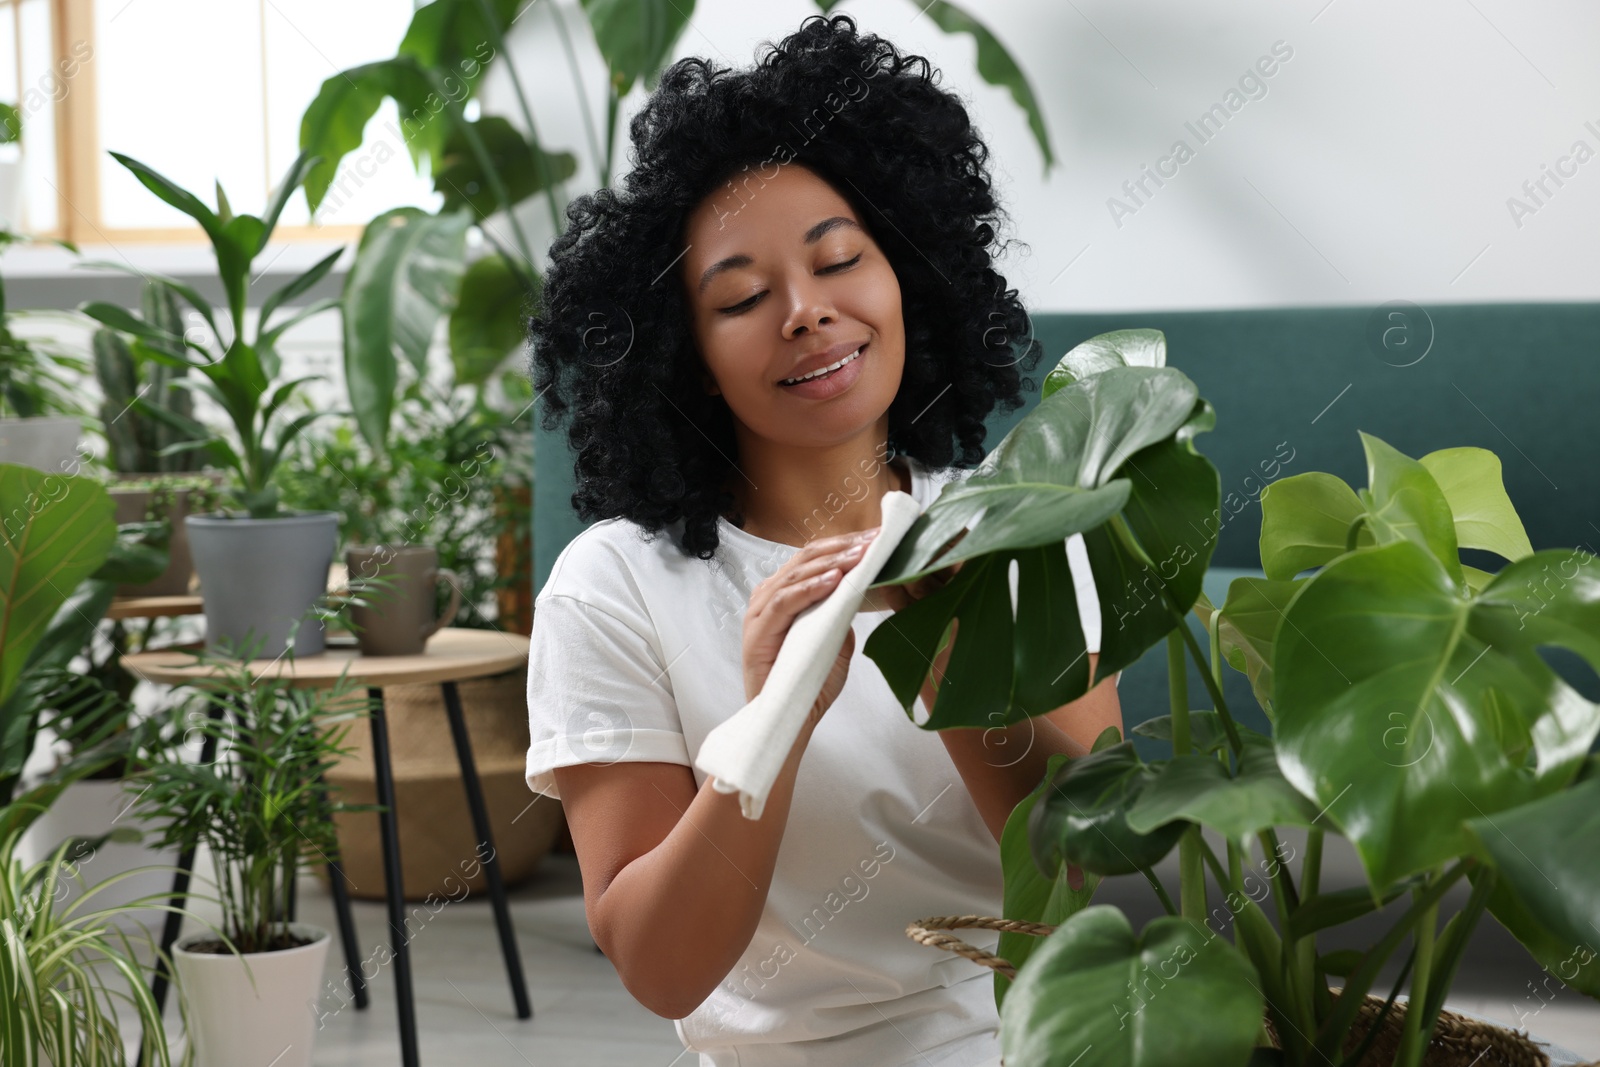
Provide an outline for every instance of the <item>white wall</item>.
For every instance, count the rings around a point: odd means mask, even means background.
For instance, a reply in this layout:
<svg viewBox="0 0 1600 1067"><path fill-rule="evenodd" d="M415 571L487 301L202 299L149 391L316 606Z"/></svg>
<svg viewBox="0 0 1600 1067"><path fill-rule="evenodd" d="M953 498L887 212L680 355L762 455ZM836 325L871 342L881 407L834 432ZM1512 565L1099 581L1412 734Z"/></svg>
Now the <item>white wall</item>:
<svg viewBox="0 0 1600 1067"><path fill-rule="evenodd" d="M927 56L968 104L990 144L993 170L1016 237L1032 248L1010 252L1000 268L1036 312L1308 305L1597 299L1600 295L1600 65L1600 8L1580 0L1520 3L1509 0L1293 0L1190 0L962 0L1005 43L1024 68L1043 106L1058 162L1049 173L1011 97L977 77L972 39L942 33L912 0L852 0L837 7L903 50ZM604 71L575 0L552 0L529 9L515 28L512 45L547 146L572 150L582 161L571 192L592 188L595 178L566 59L550 24L552 2L563 9L596 116L604 116ZM748 67L761 41L781 39L817 8L799 0L701 0L676 52ZM1180 138L1195 154L1138 203L1121 188L1168 153ZM1278 65L1258 99L1224 96L1276 42L1292 56ZM1214 103L1239 108L1206 144L1185 127ZM541 255L552 233L543 203L526 218ZM626 160L626 123L644 97L638 86L623 105L617 157ZM1107 203L1113 196L1133 210L1116 220ZM1530 198L1522 184L1542 178L1547 191ZM1573 173L1559 186L1545 174L1559 166ZM1530 208L1515 218L1507 201L1515 196Z"/></svg>

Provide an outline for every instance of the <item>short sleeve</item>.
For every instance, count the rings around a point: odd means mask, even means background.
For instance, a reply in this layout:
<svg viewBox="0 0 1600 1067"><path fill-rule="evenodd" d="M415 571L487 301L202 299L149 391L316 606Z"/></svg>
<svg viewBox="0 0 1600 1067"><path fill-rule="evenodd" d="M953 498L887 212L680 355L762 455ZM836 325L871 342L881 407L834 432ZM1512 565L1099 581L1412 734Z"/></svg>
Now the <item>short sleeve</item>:
<svg viewBox="0 0 1600 1067"><path fill-rule="evenodd" d="M540 598L535 611L530 642L527 689L530 741L526 762L526 781L531 791L559 800L553 769L583 763L606 765L622 761L669 762L692 766L668 677L649 638L602 609L571 596L556 594Z"/></svg>

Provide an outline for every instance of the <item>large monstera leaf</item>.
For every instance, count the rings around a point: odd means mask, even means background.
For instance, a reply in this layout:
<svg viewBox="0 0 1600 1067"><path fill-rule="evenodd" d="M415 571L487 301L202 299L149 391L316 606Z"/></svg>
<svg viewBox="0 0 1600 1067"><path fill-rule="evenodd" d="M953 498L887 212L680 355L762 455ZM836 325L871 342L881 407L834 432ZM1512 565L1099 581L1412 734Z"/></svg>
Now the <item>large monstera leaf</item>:
<svg viewBox="0 0 1600 1067"><path fill-rule="evenodd" d="M1321 807L1354 843L1375 893L1410 873L1426 871L1471 849L1466 820L1488 818L1555 792L1573 780L1600 728L1600 710L1564 682L1538 654L1541 645L1565 646L1600 671L1600 570L1593 555L1578 549L1539 551L1506 566L1478 593L1465 586L1428 547L1426 536L1400 536L1395 540L1342 555L1306 583L1288 606L1276 636L1272 679L1279 764L1288 780Z"/></svg>
<svg viewBox="0 0 1600 1067"><path fill-rule="evenodd" d="M1221 497L1215 466L1194 450L1188 438L1210 426L1213 415L1189 378L1171 367L1112 367L1062 386L1040 401L966 480L948 485L904 536L873 585L901 584L961 562L962 569L947 586L903 609L875 630L864 646L908 711L952 622L959 620L959 635L925 729L1009 724L1069 703L1089 690L1088 661L1064 542L1075 533L1084 537L1102 620L1099 677L1125 668L1174 628L1195 602L1216 538L1205 534ZM1018 571L1016 604L1011 599L1009 569L1014 561Z"/></svg>
<svg viewBox="0 0 1600 1067"><path fill-rule="evenodd" d="M1001 1043L1006 1067L1187 1067L1192 1064L1245 1064L1261 1028L1264 1004L1259 973L1246 958L1206 925L1176 915L1157 918L1137 935L1119 909L1099 904L1076 913L1050 935L1021 969L1001 1013Z"/></svg>

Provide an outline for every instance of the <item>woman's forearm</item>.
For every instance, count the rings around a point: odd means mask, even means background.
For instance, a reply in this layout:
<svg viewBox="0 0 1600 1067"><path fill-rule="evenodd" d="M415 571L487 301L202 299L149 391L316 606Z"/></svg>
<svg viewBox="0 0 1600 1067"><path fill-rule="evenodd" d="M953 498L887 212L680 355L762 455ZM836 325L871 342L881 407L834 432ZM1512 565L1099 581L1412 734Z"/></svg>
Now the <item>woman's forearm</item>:
<svg viewBox="0 0 1600 1067"><path fill-rule="evenodd" d="M764 805L761 817L753 821L742 814L739 795L718 793L708 776L673 828L656 848L632 861L616 875L599 900L598 911L605 930L607 952L629 992L654 1013L673 1020L685 1017L698 1007L732 969L752 939L770 889L778 853L789 814L799 763L812 731L809 725L797 740Z"/></svg>

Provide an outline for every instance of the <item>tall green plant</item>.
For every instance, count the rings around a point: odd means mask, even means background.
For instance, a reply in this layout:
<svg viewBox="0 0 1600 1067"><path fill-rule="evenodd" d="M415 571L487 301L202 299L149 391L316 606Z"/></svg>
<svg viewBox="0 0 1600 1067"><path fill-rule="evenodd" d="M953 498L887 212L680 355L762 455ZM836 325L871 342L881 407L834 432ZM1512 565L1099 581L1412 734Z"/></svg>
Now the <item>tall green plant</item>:
<svg viewBox="0 0 1600 1067"><path fill-rule="evenodd" d="M190 739L209 739L217 745L214 763L194 763L174 749L165 750L142 775L144 787L136 807L141 817L163 825L157 847L187 850L204 843L210 852L222 913L221 929L235 950L247 954L285 947L287 903L297 874L333 854L338 845L332 815L351 808L329 796L321 777L349 749L342 744L357 715L349 698L359 690L343 676L331 690L296 688L278 678L253 678L244 662L212 657L202 651L195 662L216 668L212 678L191 686L200 709Z"/></svg>
<svg viewBox="0 0 1600 1067"><path fill-rule="evenodd" d="M1072 350L1046 380L1043 399L966 480L948 487L909 531L874 584L901 583L964 561L957 578L874 632L865 647L908 709L953 618L961 633L926 728L991 726L997 707L1009 722L1048 711L1087 692L1083 648L1063 539L1083 534L1104 621L1099 673L1104 677L1166 641L1173 712L1137 729L1170 746L1172 756L1146 763L1128 741L1105 738L1082 760L1053 759L1036 793L1016 809L1002 839L1007 917L1059 925L1042 943L1023 951L1015 980L995 979L1007 1067L1051 1065L1248 1064L1276 1033L1283 1064L1357 1064L1377 1036L1357 1020L1381 972L1408 945L1398 982L1379 1001L1383 1015L1404 1014L1397 1065L1419 1065L1467 942L1487 910L1572 987L1600 997L1600 962L1591 948L1600 913L1600 852L1573 847L1571 835L1600 829L1600 758L1588 754L1600 733L1600 711L1544 663L1542 647L1562 647L1600 671L1600 573L1586 549L1533 551L1501 483L1498 459L1484 449L1444 449L1415 460L1363 433L1369 485L1359 491L1321 472L1283 480L1263 493L1262 579L1238 579L1218 610L1199 591L1214 542L1218 475L1192 442L1215 418L1184 374L1165 366L1165 338L1156 330L1104 334ZM1119 911L1065 891L1068 864L1100 877L1140 874L1170 913L1136 933ZM1318 936L1406 896L1410 906L1364 951L1321 952ZM1327 891L1321 884L1322 841L1330 829L1350 839L1368 877L1364 889ZM1274 728L1270 737L1238 725L1222 694L1222 661L1247 674ZM1212 707L1194 711L1186 689L1186 654L1198 665ZM1461 549L1489 550L1508 560L1494 575L1462 564ZM1176 847L1180 850L1177 904L1153 870ZM1442 901L1464 879L1472 885L1466 905L1440 926ZM1303 857L1277 838L1281 826L1307 831ZM1209 656L1185 621L1192 608L1207 628ZM1007 578L1012 560L1020 567L1014 623ZM1200 833L1201 826L1222 836L1221 856Z"/></svg>
<svg viewBox="0 0 1600 1067"><path fill-rule="evenodd" d="M156 279L182 296L209 328L210 337L204 343L163 323L140 318L119 305L94 300L79 306L82 312L133 339L130 347L144 359L179 370L199 369L201 378L177 377L172 386L200 390L220 407L230 421L231 435L220 434L176 410L139 398L132 401L133 409L178 431L186 438L157 450L160 457L197 449L234 474L230 495L253 518L271 518L280 514L275 474L285 446L324 412L311 411L289 419L287 405L299 386L319 376L305 376L274 384L281 372L277 344L286 331L309 317L336 306L336 299L317 300L292 311L287 307L329 273L342 250L337 250L262 299L253 333L246 328L253 260L265 249L285 204L318 160L302 153L273 192L261 217L234 213L219 183L216 190L216 210L143 163L114 151L111 155L156 196L197 221L209 239L227 302L226 320L191 287L168 277Z"/></svg>

